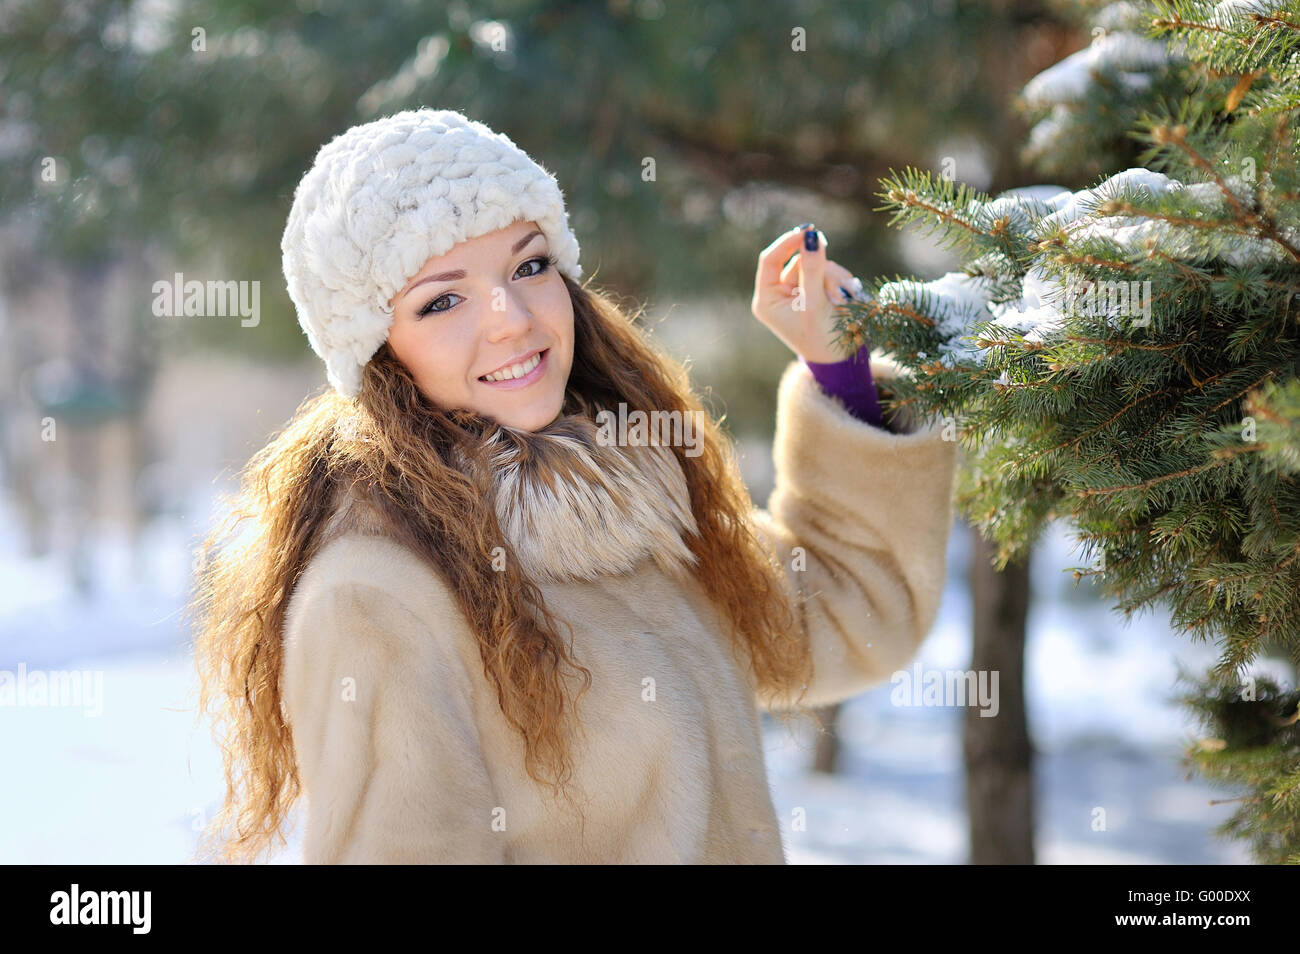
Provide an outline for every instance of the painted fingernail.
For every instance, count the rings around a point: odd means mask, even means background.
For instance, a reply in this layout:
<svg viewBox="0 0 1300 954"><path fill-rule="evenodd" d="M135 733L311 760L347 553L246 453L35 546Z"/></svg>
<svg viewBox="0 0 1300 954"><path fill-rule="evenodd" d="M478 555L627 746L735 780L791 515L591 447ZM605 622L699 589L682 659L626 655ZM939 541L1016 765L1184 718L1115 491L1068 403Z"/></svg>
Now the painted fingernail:
<svg viewBox="0 0 1300 954"><path fill-rule="evenodd" d="M805 231L804 240L804 246L807 251L815 251L819 248L818 241L818 232L812 228Z"/></svg>
<svg viewBox="0 0 1300 954"><path fill-rule="evenodd" d="M840 290L843 296L846 300L850 301L854 300L854 295L850 293L847 289L840 285Z"/></svg>
<svg viewBox="0 0 1300 954"><path fill-rule="evenodd" d="M797 230L805 230L811 228L813 225L812 221L795 226Z"/></svg>

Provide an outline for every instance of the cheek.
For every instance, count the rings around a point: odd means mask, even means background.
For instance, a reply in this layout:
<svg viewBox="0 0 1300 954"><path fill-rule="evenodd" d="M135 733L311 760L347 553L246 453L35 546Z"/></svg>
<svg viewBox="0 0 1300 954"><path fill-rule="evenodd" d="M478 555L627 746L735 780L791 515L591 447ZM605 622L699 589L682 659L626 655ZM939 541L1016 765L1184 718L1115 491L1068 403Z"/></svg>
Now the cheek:
<svg viewBox="0 0 1300 954"><path fill-rule="evenodd" d="M410 370L418 385L430 395L445 396L464 387L463 382L468 372L469 356L467 344L434 323L434 319L426 318L419 321L409 321L394 327L389 336L390 346L400 361Z"/></svg>
<svg viewBox="0 0 1300 954"><path fill-rule="evenodd" d="M573 335L573 317L572 302L566 287L562 281L556 280L545 287L533 305L534 313L542 317L550 332L562 340L571 342Z"/></svg>

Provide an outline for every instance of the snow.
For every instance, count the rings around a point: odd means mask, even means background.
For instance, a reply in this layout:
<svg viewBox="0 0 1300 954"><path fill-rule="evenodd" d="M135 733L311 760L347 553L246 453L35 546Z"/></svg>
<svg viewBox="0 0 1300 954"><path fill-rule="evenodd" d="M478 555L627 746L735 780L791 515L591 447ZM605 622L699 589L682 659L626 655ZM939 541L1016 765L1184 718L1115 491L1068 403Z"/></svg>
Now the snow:
<svg viewBox="0 0 1300 954"><path fill-rule="evenodd" d="M1205 230L1141 216L1097 216L1092 214L1101 202L1119 197L1129 190L1144 190L1152 199L1178 193L1188 198L1190 207L1208 220L1227 219L1231 214L1228 199L1217 182L1205 182L1188 185L1157 172L1134 166L1109 178L1094 188L1081 190L1066 197L1058 197L1058 210L1039 222L1038 233L1041 237L1057 227L1065 227L1073 239L1104 237L1128 252L1137 252L1149 242L1155 242L1167 254L1177 257L1190 257L1198 253L1192 237L1205 234ZM1217 255L1235 266L1289 261L1287 253L1275 242L1234 234ZM1248 207L1252 200L1253 184L1241 175L1221 176L1224 187L1242 204ZM1290 241L1300 240L1300 230L1283 231Z"/></svg>
<svg viewBox="0 0 1300 954"><path fill-rule="evenodd" d="M1041 268L1035 267L1028 270L1024 279L1022 297L1014 302L991 305L989 311L995 318L994 324L1022 333L1026 341L1045 342L1053 332L1059 330L1063 316L1059 306L1063 287L1062 283L1050 277Z"/></svg>
<svg viewBox="0 0 1300 954"><path fill-rule="evenodd" d="M1059 228L1068 227L1091 215L1102 202L1118 197L1122 192L1145 188L1152 196L1163 194L1168 191L1173 180L1161 174L1142 167L1132 167L1108 178L1095 187L1059 194L1047 202L1056 210L1041 221L1037 230L1040 236Z"/></svg>
<svg viewBox="0 0 1300 954"><path fill-rule="evenodd" d="M1028 133L1026 150L1033 155L1040 155L1053 151L1061 138L1067 131L1072 117L1071 110L1062 104L1055 104L1048 115L1033 125Z"/></svg>
<svg viewBox="0 0 1300 954"><path fill-rule="evenodd" d="M1047 110L1047 115L1034 124L1028 135L1028 154L1039 155L1064 149L1063 137L1074 134L1072 126L1081 121L1076 110L1103 76L1108 84L1121 86L1128 94L1139 94L1150 88L1155 74L1184 59L1185 42L1181 37L1152 39L1143 35L1153 16L1150 7L1126 2L1109 4L1096 13L1092 43L1038 74L1022 88L1021 98L1030 110Z"/></svg>
<svg viewBox="0 0 1300 954"><path fill-rule="evenodd" d="M1058 208L1057 201L1064 190L1057 186L1041 185L1008 190L982 205L989 219L1007 218L1009 226L1015 231L1022 233L1031 232L1034 223ZM982 203L973 200L968 207L968 213L974 215Z"/></svg>
<svg viewBox="0 0 1300 954"><path fill-rule="evenodd" d="M988 280L979 276L969 276L962 272L950 272L937 279L926 282L906 280L884 284L877 296L878 301L896 303L919 311L924 296L929 305L929 313L937 322L936 331L945 339L938 347L938 360L950 368L960 360L982 360L982 353L971 344L963 344L966 330L976 321L987 320L991 293Z"/></svg>
<svg viewBox="0 0 1300 954"><path fill-rule="evenodd" d="M982 205L988 218L1007 218L1012 229L1040 240L1060 228L1071 241L1104 238L1129 255L1142 252L1150 241L1172 256L1191 257L1200 253L1193 239L1201 230L1149 217L1095 214L1101 203L1124 196L1154 199L1176 193L1188 197L1190 209L1208 219L1229 218L1231 209L1223 190L1215 181L1187 185L1163 174L1137 166L1111 176L1094 187L1071 192L1054 185L1038 185L1009 190ZM1063 328L1065 306L1082 288L1072 289L1037 264L1026 270L1019 298L994 303L990 278L953 271L931 281L903 280L884 284L877 298L922 311L922 296L927 296L930 316L936 320L936 332L944 339L938 347L938 359L948 368L962 362L984 365L990 349L976 347L971 334L975 323L989 321L1023 335L1026 341L1045 343ZM1238 235L1230 238L1216 254L1235 266L1287 261L1287 254L1277 243ZM1096 300L1111 303L1101 310L1117 330L1133 318L1127 293L1121 298L1098 295ZM1244 205L1250 202L1253 183L1239 175L1222 176L1223 185ZM1289 241L1300 242L1300 229L1283 230ZM980 203L973 200L966 211L969 216L980 212Z"/></svg>
<svg viewBox="0 0 1300 954"><path fill-rule="evenodd" d="M1161 69L1171 60L1166 41L1149 39L1126 31L1101 32L1089 46L1072 54L1036 76L1024 87L1021 95L1029 108L1046 108L1059 104L1083 101L1095 83L1097 74L1112 76L1138 90L1150 83L1150 77L1137 72Z"/></svg>
<svg viewBox="0 0 1300 954"><path fill-rule="evenodd" d="M220 757L205 724L196 724L192 660L183 649L105 655L99 647L87 647L88 655L62 661L59 666L103 672L105 710L100 718L86 718L79 709L67 707L16 707L0 709L0 738L10 766L27 766L19 784L6 785L0 803L7 823L0 827L0 863L67 864L178 864L191 862L198 830L217 807L222 790ZM298 863L296 848L278 853L277 863Z"/></svg>
<svg viewBox="0 0 1300 954"><path fill-rule="evenodd" d="M1139 32L1152 18L1152 11L1150 5L1144 2L1123 2L1110 3L1097 12L1094 17L1096 26L1108 31L1126 30Z"/></svg>
<svg viewBox="0 0 1300 954"><path fill-rule="evenodd" d="M1221 27L1231 29L1250 25L1249 16L1252 13L1267 15L1275 13L1288 6L1288 0L1224 0L1217 4L1210 22ZM1247 20L1246 24L1240 23L1243 19Z"/></svg>
<svg viewBox="0 0 1300 954"><path fill-rule="evenodd" d="M207 723L196 721L197 688L182 609L196 523L171 520L151 524L135 566L124 543L102 534L93 555L101 585L82 600L60 580L61 567L19 553L11 516L0 503L0 668L85 670L103 674L102 713L96 717L74 707L0 706L0 748L21 781L0 791L0 863L186 863L192 861L198 829L218 808L224 788L220 758ZM1168 699L1177 660L1204 667L1214 652L1178 639L1151 617L1126 628L1089 595L1086 583L1072 591L1061 568L1080 562L1058 527L1035 560L1026 683L1037 761L1039 861L1046 863L1213 863L1245 861L1243 849L1214 842L1207 832L1232 808L1207 804L1219 791L1184 779L1175 762L1186 729L1184 713ZM812 745L765 716L764 734L773 796L792 863L963 863L966 853L959 708L892 705L889 683L846 704L842 711L843 772L832 779L808 773ZM916 658L925 669L966 669L969 651L968 536L958 523L949 556L949 575L939 618ZM301 815L291 816L288 846L273 853L272 864L299 862ZM1106 808L1108 831L1091 830L1092 811ZM807 819L806 831L791 829L796 807Z"/></svg>

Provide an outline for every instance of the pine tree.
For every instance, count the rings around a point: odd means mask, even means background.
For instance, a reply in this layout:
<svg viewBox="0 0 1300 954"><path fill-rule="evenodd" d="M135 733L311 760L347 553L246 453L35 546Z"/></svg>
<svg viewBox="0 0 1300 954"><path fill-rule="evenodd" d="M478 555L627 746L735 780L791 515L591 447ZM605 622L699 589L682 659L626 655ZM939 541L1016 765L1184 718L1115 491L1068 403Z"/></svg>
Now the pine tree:
<svg viewBox="0 0 1300 954"><path fill-rule="evenodd" d="M965 266L934 281L878 280L869 304L844 306L839 327L844 346L870 339L910 370L889 401L942 421L967 452L956 494L966 517L997 544L996 566L1022 557L1048 521L1062 517L1075 527L1090 566L1074 568L1128 615L1146 607L1168 612L1175 630L1195 640L1212 640L1222 655L1212 670L1195 678L1183 701L1202 718L1207 733L1186 751L1186 765L1239 794L1239 805L1217 833L1245 839L1262 863L1300 863L1300 691L1259 675L1255 667L1267 655L1300 662L1300 242L1300 0L1166 0L1080 8L1095 15L1094 44L1036 78L1021 94L1027 109L1040 116L1025 151L1031 162L1054 175L1091 168L1092 189L1032 186L992 196L911 166L882 180L880 195L895 224L921 223L962 254ZM1142 144L1138 165L1106 176L1108 159L1125 135Z"/></svg>

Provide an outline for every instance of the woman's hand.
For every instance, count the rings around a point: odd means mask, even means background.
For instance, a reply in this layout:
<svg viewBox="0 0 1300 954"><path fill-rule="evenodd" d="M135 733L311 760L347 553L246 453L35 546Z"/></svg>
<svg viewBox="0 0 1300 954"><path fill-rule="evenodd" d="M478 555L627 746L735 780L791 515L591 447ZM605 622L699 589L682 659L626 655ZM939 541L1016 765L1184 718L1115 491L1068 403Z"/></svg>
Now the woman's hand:
<svg viewBox="0 0 1300 954"><path fill-rule="evenodd" d="M861 282L842 266L826 258L826 238L809 223L791 230L781 236L760 253L751 308L755 317L766 326L797 355L812 363L832 363L851 357L832 347L837 335L834 327L835 305L847 301L846 294L860 301L865 299ZM805 244L805 235L814 237L817 248L809 249Z"/></svg>

